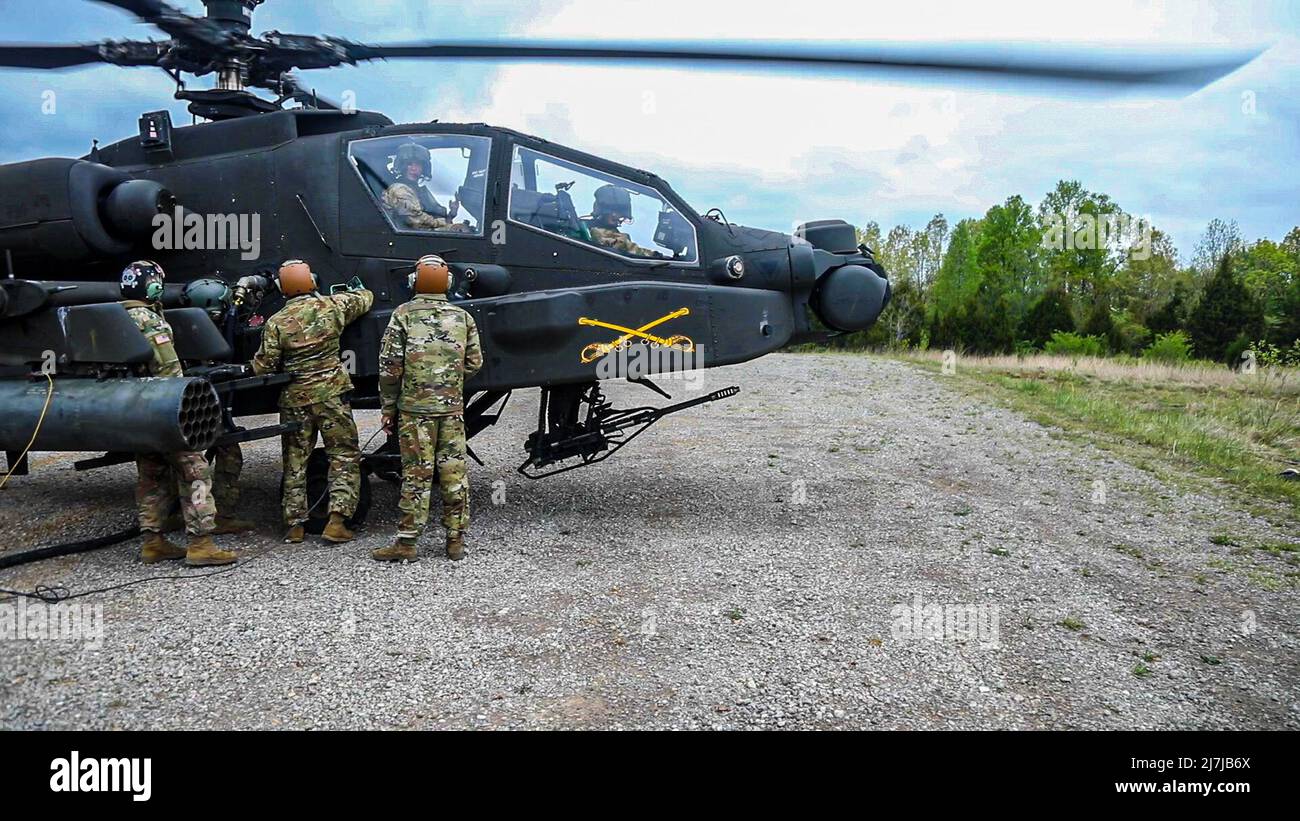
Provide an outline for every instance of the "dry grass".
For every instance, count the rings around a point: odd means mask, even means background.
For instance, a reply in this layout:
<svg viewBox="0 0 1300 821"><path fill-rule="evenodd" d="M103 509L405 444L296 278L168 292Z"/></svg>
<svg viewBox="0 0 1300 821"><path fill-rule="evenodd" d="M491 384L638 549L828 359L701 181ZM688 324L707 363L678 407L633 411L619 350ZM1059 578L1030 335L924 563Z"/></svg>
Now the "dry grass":
<svg viewBox="0 0 1300 821"><path fill-rule="evenodd" d="M1289 466L1300 466L1300 372L1296 369L1260 369L1251 375L1208 364L1166 365L1138 361L1038 355L1028 357L959 355L954 364L959 384L978 388L1039 422L1080 433L1102 447L1123 450L1136 461L1177 474L1194 474L1225 481L1241 490L1254 502L1282 502L1294 517L1300 514L1300 483L1279 478L1279 472ZM942 373L943 354L939 352L898 354L903 359Z"/></svg>
<svg viewBox="0 0 1300 821"><path fill-rule="evenodd" d="M1254 373L1246 374L1212 363L1165 364L1127 359L1057 356L1041 354L1022 357L1011 355L984 356L957 354L955 367L997 371L1010 374L1065 373L1106 381L1148 385L1230 389L1260 395L1272 395L1282 399L1300 397L1300 368L1259 368ZM903 359L941 363L944 353L937 351L901 353Z"/></svg>

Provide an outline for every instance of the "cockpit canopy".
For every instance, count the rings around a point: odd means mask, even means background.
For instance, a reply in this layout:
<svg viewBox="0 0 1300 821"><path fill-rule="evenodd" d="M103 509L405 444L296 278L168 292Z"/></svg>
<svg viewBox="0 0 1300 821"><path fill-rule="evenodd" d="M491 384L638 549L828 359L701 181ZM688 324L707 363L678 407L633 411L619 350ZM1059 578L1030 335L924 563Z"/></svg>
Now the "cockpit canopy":
<svg viewBox="0 0 1300 821"><path fill-rule="evenodd" d="M696 227L673 203L672 198L654 186L518 144L513 149L509 178L508 216L511 222L632 261L688 266L700 264ZM407 134L354 140L349 144L348 157L373 199L395 232L484 236L492 137L442 132L435 134Z"/></svg>
<svg viewBox="0 0 1300 821"><path fill-rule="evenodd" d="M512 157L509 210L511 220L554 235L630 259L661 260L690 265L698 263L698 243L694 227L659 190L592 167L517 145Z"/></svg>
<svg viewBox="0 0 1300 821"><path fill-rule="evenodd" d="M483 234L484 212L491 142L489 137L452 134L414 134L352 141L349 147L349 158L395 230L401 232Z"/></svg>

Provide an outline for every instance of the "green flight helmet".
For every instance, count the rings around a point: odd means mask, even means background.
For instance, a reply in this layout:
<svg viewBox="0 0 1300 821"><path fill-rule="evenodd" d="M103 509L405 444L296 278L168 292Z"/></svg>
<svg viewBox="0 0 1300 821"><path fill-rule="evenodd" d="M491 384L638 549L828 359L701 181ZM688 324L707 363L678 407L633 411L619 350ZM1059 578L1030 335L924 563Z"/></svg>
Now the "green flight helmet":
<svg viewBox="0 0 1300 821"><path fill-rule="evenodd" d="M230 288L222 279L212 278L203 278L186 283L183 291L181 301L184 306L202 308L216 321L220 321L231 306L233 294Z"/></svg>

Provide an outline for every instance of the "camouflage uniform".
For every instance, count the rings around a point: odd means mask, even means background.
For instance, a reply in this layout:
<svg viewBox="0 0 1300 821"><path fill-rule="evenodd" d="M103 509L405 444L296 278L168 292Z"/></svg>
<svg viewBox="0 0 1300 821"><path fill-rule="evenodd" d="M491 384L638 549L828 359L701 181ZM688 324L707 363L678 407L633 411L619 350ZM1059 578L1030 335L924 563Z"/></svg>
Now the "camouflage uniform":
<svg viewBox="0 0 1300 821"><path fill-rule="evenodd" d="M371 291L361 290L324 296L315 292L294 297L265 322L260 349L250 364L258 375L283 371L295 377L280 395L281 422L301 422L300 431L282 436L284 480L283 514L289 528L307 520L306 465L319 431L329 458L330 513L340 513L345 519L355 512L360 490L360 452L356 425L344 396L353 386L340 358L339 340L344 327L368 312L375 298Z"/></svg>
<svg viewBox="0 0 1300 821"><path fill-rule="evenodd" d="M383 196L384 205L398 220L398 228L410 228L420 230L464 232L472 232L473 228L462 223L454 223L445 214L440 216L430 213L423 207L418 193L411 183L403 182L395 182L386 189Z"/></svg>
<svg viewBox="0 0 1300 821"><path fill-rule="evenodd" d="M138 482L136 492L140 529L146 532L161 533L172 506L179 495L187 533L192 537L210 535L215 529L216 508L209 465L203 455L197 452L174 452L161 454L137 454ZM183 369L174 347L172 329L157 306L138 301L127 301L122 303L137 327L153 346L154 356L148 367L150 377L184 377Z"/></svg>
<svg viewBox="0 0 1300 821"><path fill-rule="evenodd" d="M658 252L640 246L631 239L629 235L615 228L590 225L589 230L593 241L597 244L625 254L644 257L661 256Z"/></svg>
<svg viewBox="0 0 1300 821"><path fill-rule="evenodd" d="M233 516L237 509L240 498L239 480L242 473L243 457L241 446L236 443L212 449L211 455L213 474L213 493L218 511L224 516Z"/></svg>
<svg viewBox="0 0 1300 821"><path fill-rule="evenodd" d="M237 443L213 448L204 456L211 469L212 495L219 515L223 517L234 517L241 497L239 481L242 474L243 462L242 448ZM158 491L167 494L166 500L159 502L169 511L174 511L178 501L175 485L168 485Z"/></svg>
<svg viewBox="0 0 1300 821"><path fill-rule="evenodd" d="M403 478L399 507L401 514L398 538L417 539L428 519L434 474L438 476L443 502L443 524L450 537L462 533L469 523L469 490L466 461L466 440L463 413L464 380L478 371L483 361L476 325L471 315L439 294L419 294L395 310L383 337L379 362L379 385L384 416L397 419Z"/></svg>

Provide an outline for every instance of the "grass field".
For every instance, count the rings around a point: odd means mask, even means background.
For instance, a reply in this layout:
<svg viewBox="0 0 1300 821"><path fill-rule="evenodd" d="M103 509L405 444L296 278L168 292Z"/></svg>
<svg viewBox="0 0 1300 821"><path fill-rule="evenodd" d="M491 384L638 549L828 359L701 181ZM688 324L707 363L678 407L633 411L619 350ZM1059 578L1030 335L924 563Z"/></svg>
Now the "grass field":
<svg viewBox="0 0 1300 821"><path fill-rule="evenodd" d="M1044 356L1004 356L986 357L958 355L948 369L964 388L987 394L1039 422L1073 432L1104 448L1120 451L1141 466L1163 473L1222 480L1241 493L1263 515L1280 513L1292 522L1300 521L1300 481L1283 480L1277 475L1286 467L1300 467L1300 369L1260 369L1251 375L1208 364L1163 365L1102 359ZM944 374L942 352L897 354L905 360Z"/></svg>

